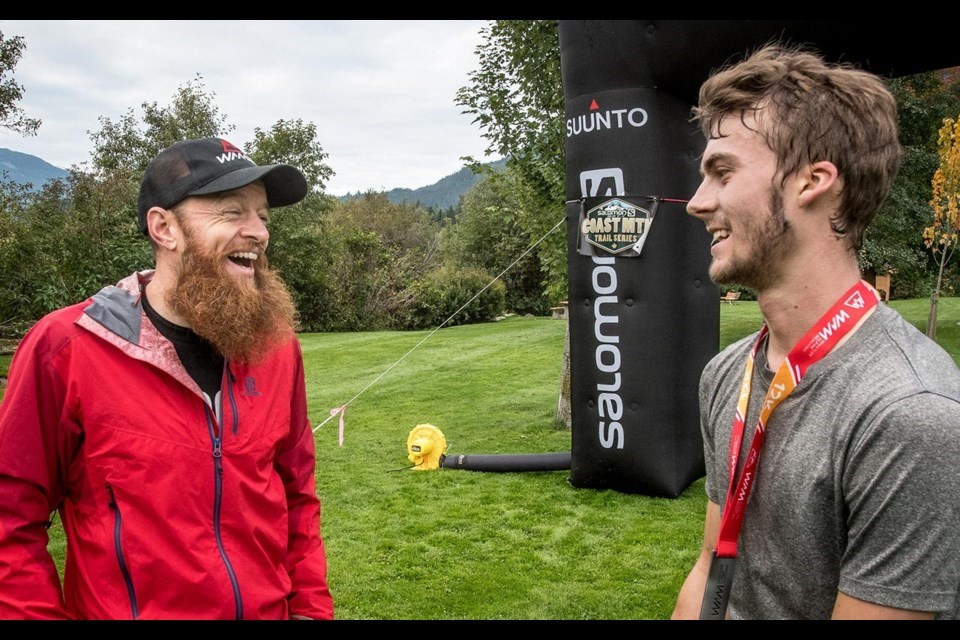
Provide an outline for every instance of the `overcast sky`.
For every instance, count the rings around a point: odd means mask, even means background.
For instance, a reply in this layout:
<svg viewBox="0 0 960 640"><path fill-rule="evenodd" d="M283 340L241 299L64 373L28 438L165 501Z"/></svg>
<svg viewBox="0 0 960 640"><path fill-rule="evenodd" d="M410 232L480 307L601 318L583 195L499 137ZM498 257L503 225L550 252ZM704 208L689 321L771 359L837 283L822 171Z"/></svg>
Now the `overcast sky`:
<svg viewBox="0 0 960 640"><path fill-rule="evenodd" d="M239 146L252 140L254 128L267 129L280 119L299 119L316 124L318 138L336 175L326 185L330 194L427 186L460 169L463 155L489 161L481 128L454 102L456 91L469 82L468 74L477 68L476 49L484 21L70 21L0 21L3 37L23 36L27 47L12 76L25 90L20 105L28 116L43 120L37 136L27 137L0 129L0 147L35 155L62 169L89 161L92 147L89 132L100 130L100 115L117 122L131 107L139 120L144 101L167 107L178 89L200 76L228 123L236 128L226 138Z"/></svg>

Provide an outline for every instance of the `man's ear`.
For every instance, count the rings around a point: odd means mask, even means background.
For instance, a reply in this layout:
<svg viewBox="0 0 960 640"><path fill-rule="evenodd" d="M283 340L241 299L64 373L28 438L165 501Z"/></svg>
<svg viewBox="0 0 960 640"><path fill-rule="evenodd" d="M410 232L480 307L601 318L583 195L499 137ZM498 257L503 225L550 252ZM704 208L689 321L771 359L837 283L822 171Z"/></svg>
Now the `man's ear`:
<svg viewBox="0 0 960 640"><path fill-rule="evenodd" d="M171 251L175 251L181 236L178 224L176 217L172 211L155 206L149 209L146 215L146 220L147 230L154 243L158 246Z"/></svg>
<svg viewBox="0 0 960 640"><path fill-rule="evenodd" d="M809 165L799 171L797 175L798 203L801 207L808 207L820 201L825 197L839 197L841 184L837 168L831 161L820 161Z"/></svg>

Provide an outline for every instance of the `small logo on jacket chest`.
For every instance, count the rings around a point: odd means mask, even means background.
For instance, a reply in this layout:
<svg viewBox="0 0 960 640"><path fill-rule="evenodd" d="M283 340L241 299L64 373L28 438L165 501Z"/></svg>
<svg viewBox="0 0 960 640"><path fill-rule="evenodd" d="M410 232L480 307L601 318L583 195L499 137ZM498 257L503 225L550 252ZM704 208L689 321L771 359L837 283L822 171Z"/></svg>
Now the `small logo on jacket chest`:
<svg viewBox="0 0 960 640"><path fill-rule="evenodd" d="M244 379L244 395L248 397L258 397L262 395L256 388L256 379L252 376L246 376Z"/></svg>

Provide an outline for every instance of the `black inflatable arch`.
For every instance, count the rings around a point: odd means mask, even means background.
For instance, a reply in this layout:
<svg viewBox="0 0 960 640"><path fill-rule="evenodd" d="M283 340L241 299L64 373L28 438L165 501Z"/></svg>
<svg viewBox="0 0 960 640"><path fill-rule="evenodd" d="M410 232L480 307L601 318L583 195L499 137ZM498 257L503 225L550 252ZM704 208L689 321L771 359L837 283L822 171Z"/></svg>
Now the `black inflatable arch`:
<svg viewBox="0 0 960 640"><path fill-rule="evenodd" d="M559 28L566 120L566 179L572 390L572 435L570 482L575 485L674 498L704 473L696 394L701 369L719 348L719 292L707 277L710 240L702 225L685 213L685 203L699 184L698 162L705 141L688 119L700 86L711 70L771 40L810 44L830 60L849 62L880 75L897 76L960 65L960 48L937 31L934 20L899 20L893 21L665 20L560 21Z"/></svg>

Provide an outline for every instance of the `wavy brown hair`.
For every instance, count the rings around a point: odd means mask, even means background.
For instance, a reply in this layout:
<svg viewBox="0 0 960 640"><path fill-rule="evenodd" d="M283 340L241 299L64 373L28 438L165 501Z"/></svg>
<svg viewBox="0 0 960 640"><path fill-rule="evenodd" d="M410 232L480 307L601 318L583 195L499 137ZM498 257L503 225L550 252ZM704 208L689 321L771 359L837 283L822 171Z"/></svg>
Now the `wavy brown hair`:
<svg viewBox="0 0 960 640"><path fill-rule="evenodd" d="M899 167L901 150L898 139L896 102L883 80L877 76L845 64L828 64L817 54L804 48L770 44L757 50L744 60L715 72L701 87L698 106L693 109L693 115L708 139L723 137L720 124L726 115L737 115L743 121L747 113L765 111L759 132L777 157L779 175L784 180L806 165L821 161L830 161L837 167L843 186L839 209L830 222L834 232L846 238L851 248L857 250L862 245L864 233L887 195Z"/></svg>

